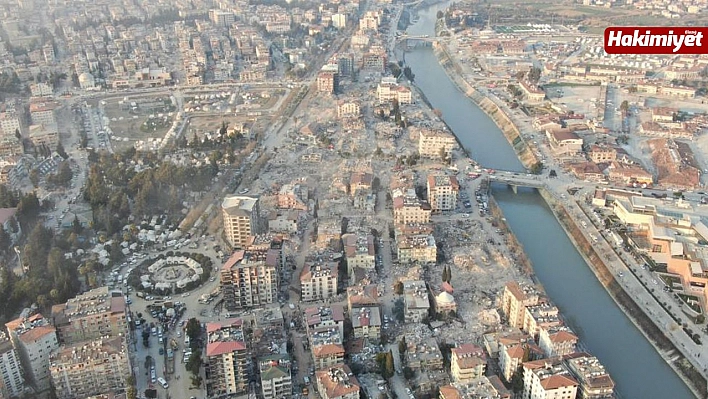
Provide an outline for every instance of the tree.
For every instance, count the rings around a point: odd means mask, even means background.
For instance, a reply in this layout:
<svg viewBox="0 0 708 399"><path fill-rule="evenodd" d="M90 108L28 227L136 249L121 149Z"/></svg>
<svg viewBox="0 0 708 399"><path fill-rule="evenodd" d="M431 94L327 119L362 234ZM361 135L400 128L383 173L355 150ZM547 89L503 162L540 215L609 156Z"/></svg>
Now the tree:
<svg viewBox="0 0 708 399"><path fill-rule="evenodd" d="M201 350L197 349L190 356L186 365L186 370L191 372L195 376L199 376L202 360L201 354Z"/></svg>
<svg viewBox="0 0 708 399"><path fill-rule="evenodd" d="M629 103L627 100L623 100L619 108L622 112L624 116L627 116L629 109Z"/></svg>
<svg viewBox="0 0 708 399"><path fill-rule="evenodd" d="M76 214L72 223L72 231L77 234L81 234L83 230L83 227L80 222L77 215Z"/></svg>
<svg viewBox="0 0 708 399"><path fill-rule="evenodd" d="M190 319L189 319L186 325L186 333L189 338L190 338L190 341L196 341L199 337L201 333L201 326L199 322L196 318L192 318Z"/></svg>
<svg viewBox="0 0 708 399"><path fill-rule="evenodd" d="M398 347L401 358L405 355L404 354L407 350L407 343L404 335L399 342Z"/></svg>
<svg viewBox="0 0 708 399"><path fill-rule="evenodd" d="M415 377L415 373L414 370L407 366L403 368L403 374L405 379L410 380L414 378Z"/></svg>
<svg viewBox="0 0 708 399"><path fill-rule="evenodd" d="M541 69L537 67L532 67L529 71L527 77L529 82L533 84L537 84L539 82L541 75Z"/></svg>
<svg viewBox="0 0 708 399"><path fill-rule="evenodd" d="M0 225L0 252L4 252L8 251L10 246L12 242L10 235L7 233L2 225Z"/></svg>
<svg viewBox="0 0 708 399"><path fill-rule="evenodd" d="M447 266L445 266L443 267L442 278L442 282L449 282L450 277L449 270Z"/></svg>
<svg viewBox="0 0 708 399"><path fill-rule="evenodd" d="M444 16L444 14L442 10L438 10L436 15L437 19L442 19Z"/></svg>
<svg viewBox="0 0 708 399"><path fill-rule="evenodd" d="M136 399L137 397L136 383L135 379L132 375L127 378L125 383L127 387L126 396L127 394L127 399Z"/></svg>
<svg viewBox="0 0 708 399"><path fill-rule="evenodd" d="M32 184L36 189L39 185L40 178L39 173L37 169L33 169L29 174L29 179Z"/></svg>

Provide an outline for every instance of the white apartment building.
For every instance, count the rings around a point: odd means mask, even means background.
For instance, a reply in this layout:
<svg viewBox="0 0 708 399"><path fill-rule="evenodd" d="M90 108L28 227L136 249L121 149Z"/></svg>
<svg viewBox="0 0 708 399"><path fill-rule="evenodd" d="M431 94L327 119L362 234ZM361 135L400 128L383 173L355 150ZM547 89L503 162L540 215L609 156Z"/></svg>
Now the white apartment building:
<svg viewBox="0 0 708 399"><path fill-rule="evenodd" d="M6 324L13 346L20 356L21 363L25 372L25 380L32 385L36 392L42 392L51 388L51 377L49 369L50 363L50 354L59 347L55 328L40 313L29 317L21 317Z"/></svg>
<svg viewBox="0 0 708 399"><path fill-rule="evenodd" d="M419 133L418 148L419 156L436 159L441 159L441 152L444 152L446 158L451 159L452 150L457 147L457 142L454 136L447 132L439 130L424 128L418 129Z"/></svg>
<svg viewBox="0 0 708 399"><path fill-rule="evenodd" d="M523 399L575 399L578 387L578 383L561 362L559 358L551 358L527 362L523 363L524 390L523 395Z"/></svg>
<svg viewBox="0 0 708 399"><path fill-rule="evenodd" d="M381 82L377 87L377 99L381 102L389 102L396 100L400 104L412 104L412 93L410 89L404 86L399 85L395 83Z"/></svg>
<svg viewBox="0 0 708 399"><path fill-rule="evenodd" d="M20 122L18 115L14 112L2 112L0 115L0 132L4 135L15 135L16 130L21 131L21 127Z"/></svg>
<svg viewBox="0 0 708 399"><path fill-rule="evenodd" d="M307 261L300 276L301 290L301 297L302 301L308 301L323 300L335 296L337 292L338 282L338 268L337 263L332 262L316 264Z"/></svg>
<svg viewBox="0 0 708 399"><path fill-rule="evenodd" d="M361 112L360 106L357 102L349 101L340 101L337 106L337 114L338 118L359 117Z"/></svg>
<svg viewBox="0 0 708 399"><path fill-rule="evenodd" d="M394 224L420 224L429 223L430 221L431 210L430 205L420 200L417 196L414 189L408 189L405 193L399 190L394 190L393 195L393 210Z"/></svg>
<svg viewBox="0 0 708 399"><path fill-rule="evenodd" d="M257 235L260 231L259 208L259 198L250 196L244 196L234 195L225 197L222 203L222 215L224 227L224 233L230 245L235 248L243 248L251 235Z"/></svg>
<svg viewBox="0 0 708 399"><path fill-rule="evenodd" d="M112 392L117 393L124 390L127 378L132 375L130 364L129 354L121 336L105 340L88 341L72 346L66 346L53 353L50 359L50 371L56 394L59 399L71 399L81 397L89 397L95 395Z"/></svg>
<svg viewBox="0 0 708 399"><path fill-rule="evenodd" d="M276 399L289 398L292 394L292 387L291 364L290 359L288 355L272 355L263 357L257 359L260 367L260 375L261 387L264 399Z"/></svg>
<svg viewBox="0 0 708 399"><path fill-rule="evenodd" d="M341 29L346 27L347 17L346 19L346 14L341 13L337 13L332 15L332 26L336 28Z"/></svg>
<svg viewBox="0 0 708 399"><path fill-rule="evenodd" d="M19 355L13 347L11 342L4 331L0 331L0 383L3 387L0 391L0 397L20 397L24 390L24 380L22 367Z"/></svg>
<svg viewBox="0 0 708 399"><path fill-rule="evenodd" d="M428 200L430 204L432 212L437 212L454 210L456 209L460 186L455 176L439 175L429 175L427 180Z"/></svg>

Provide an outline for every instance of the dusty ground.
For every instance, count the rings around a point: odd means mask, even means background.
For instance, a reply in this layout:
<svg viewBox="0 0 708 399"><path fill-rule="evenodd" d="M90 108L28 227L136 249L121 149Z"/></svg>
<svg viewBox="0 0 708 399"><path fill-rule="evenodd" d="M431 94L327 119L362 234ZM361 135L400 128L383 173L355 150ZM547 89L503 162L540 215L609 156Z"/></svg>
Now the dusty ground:
<svg viewBox="0 0 708 399"><path fill-rule="evenodd" d="M175 111L164 109L163 112L152 112L140 109L136 111L130 111L126 104L120 104L120 99L109 99L104 107L106 116L110 119L109 126L114 136L111 140L114 150L118 152L134 145L136 141L142 140L145 141L151 138L162 138L167 132L172 125L174 119ZM145 124L151 122L155 124L148 126ZM154 100L161 99L163 97L155 97Z"/></svg>

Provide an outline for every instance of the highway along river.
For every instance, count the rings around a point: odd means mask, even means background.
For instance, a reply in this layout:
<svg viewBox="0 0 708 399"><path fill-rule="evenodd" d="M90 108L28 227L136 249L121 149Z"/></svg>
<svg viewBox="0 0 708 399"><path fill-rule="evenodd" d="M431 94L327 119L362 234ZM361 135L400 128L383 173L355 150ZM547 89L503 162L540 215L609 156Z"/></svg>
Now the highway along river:
<svg viewBox="0 0 708 399"><path fill-rule="evenodd" d="M657 353L641 332L630 322L600 284L553 215L540 194L531 189L521 189L515 194L504 186L496 186L493 194L502 209L509 225L523 246L533 264L535 273L552 300L560 309L588 350L604 364L616 383L616 390L622 398L663 399L693 398L694 396L684 383ZM405 54L405 63L413 69L416 84L435 108L442 112L443 118L475 160L485 167L519 171L524 169L513 150L495 124L474 104L461 93L448 78L430 48L421 48ZM440 5L420 11L418 22L407 29L410 35L434 35L434 24L437 11L445 7Z"/></svg>

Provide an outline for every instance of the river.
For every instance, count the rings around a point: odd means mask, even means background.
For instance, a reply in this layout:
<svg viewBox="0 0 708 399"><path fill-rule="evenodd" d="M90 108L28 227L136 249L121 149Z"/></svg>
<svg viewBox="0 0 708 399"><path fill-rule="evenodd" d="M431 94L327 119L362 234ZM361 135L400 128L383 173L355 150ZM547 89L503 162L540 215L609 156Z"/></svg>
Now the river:
<svg viewBox="0 0 708 399"><path fill-rule="evenodd" d="M517 194L503 186L495 186L493 193L507 220L508 224L523 246L533 264L535 273L549 296L562 312L588 350L600 360L616 382L616 390L621 398L664 399L694 398L693 394L673 370L659 355L651 344L618 307L599 282L566 234L539 193L531 189L519 189ZM416 83L434 108L440 110L445 121L474 160L489 168L517 171L525 170L515 153L494 122L456 88L437 61L432 49L424 48L405 53L406 64L412 68ZM446 6L438 5L419 11L418 22L407 29L410 35L434 35L434 25L437 11Z"/></svg>

